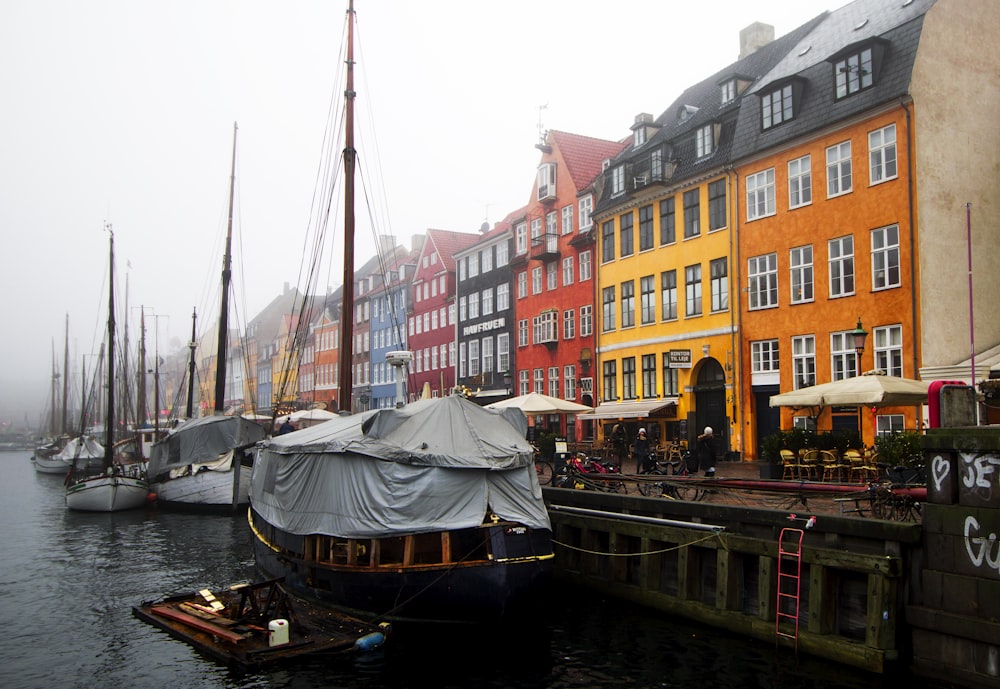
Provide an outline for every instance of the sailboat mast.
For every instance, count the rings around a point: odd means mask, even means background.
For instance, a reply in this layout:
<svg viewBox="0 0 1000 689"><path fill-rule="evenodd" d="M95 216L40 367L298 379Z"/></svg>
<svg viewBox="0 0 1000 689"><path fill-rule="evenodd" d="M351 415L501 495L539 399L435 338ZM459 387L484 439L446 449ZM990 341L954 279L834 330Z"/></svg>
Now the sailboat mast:
<svg viewBox="0 0 1000 689"><path fill-rule="evenodd" d="M355 211L354 206L354 181L356 161L356 151L354 145L354 100L356 96L354 89L353 29L354 23L354 1L350 0L348 11L345 105L345 147L343 153L345 180L345 218L344 241L343 298L340 318L339 385L339 405L341 411L350 412L352 405L353 346L354 260Z"/></svg>
<svg viewBox="0 0 1000 689"><path fill-rule="evenodd" d="M224 411L226 382L226 364L228 329L228 305L231 276L231 254L235 177L236 147L238 126L234 121L233 145L231 171L231 181L228 214L228 220L222 277L222 294L220 312L217 357L217 369L215 385L215 395L214 410L216 414L220 414Z"/></svg>
<svg viewBox="0 0 1000 689"><path fill-rule="evenodd" d="M68 325L69 317L66 313L65 337L64 348L64 364L63 387L62 414L62 432L65 434L68 428L68 408L69 360L68 337Z"/></svg>
<svg viewBox="0 0 1000 689"><path fill-rule="evenodd" d="M113 456L115 414L114 397L114 350L115 326L114 303L114 242L112 226L108 223L107 228L110 235L109 284L109 304L107 358L107 413L105 421L105 449L104 458L105 468L111 467Z"/></svg>
<svg viewBox="0 0 1000 689"><path fill-rule="evenodd" d="M189 344L190 352L188 378L188 386L186 408L186 418L191 420L193 412L193 396L195 381L195 352L197 347L196 336L196 308L192 315L192 329L191 338Z"/></svg>
<svg viewBox="0 0 1000 689"><path fill-rule="evenodd" d="M59 374L57 367L57 361L54 346L54 338L52 344L52 368L51 391L51 397L49 425L50 435L54 438L58 432L57 423L57 405L56 407Z"/></svg>
<svg viewBox="0 0 1000 689"><path fill-rule="evenodd" d="M145 338L144 307L140 307L140 336L137 367L137 384L136 388L137 398L137 412L136 425L140 428L145 425L147 413L146 408L145 363Z"/></svg>

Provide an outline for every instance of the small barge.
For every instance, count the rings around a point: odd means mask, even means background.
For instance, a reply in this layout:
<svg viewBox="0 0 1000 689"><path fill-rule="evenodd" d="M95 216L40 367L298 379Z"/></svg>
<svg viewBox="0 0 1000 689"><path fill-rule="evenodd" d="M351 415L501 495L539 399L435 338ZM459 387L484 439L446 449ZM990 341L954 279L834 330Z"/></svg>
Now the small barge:
<svg viewBox="0 0 1000 689"><path fill-rule="evenodd" d="M189 644L201 653L238 671L249 671L274 663L306 655L349 655L376 649L383 644L389 629L388 625L373 625L290 596L282 585L282 578L252 584L238 584L218 593L207 590L145 602L132 608L134 616L165 631L173 637Z"/></svg>

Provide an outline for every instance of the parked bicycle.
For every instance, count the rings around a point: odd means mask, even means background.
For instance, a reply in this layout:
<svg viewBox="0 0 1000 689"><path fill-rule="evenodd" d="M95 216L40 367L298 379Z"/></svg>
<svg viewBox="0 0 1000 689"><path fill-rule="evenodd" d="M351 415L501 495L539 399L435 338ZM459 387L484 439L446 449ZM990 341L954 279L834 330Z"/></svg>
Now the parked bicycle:
<svg viewBox="0 0 1000 689"><path fill-rule="evenodd" d="M540 485L548 485L552 484L554 472L553 466L550 462L536 458L534 464L538 479Z"/></svg>
<svg viewBox="0 0 1000 689"><path fill-rule="evenodd" d="M656 481L642 480L638 482L638 487L641 494L645 496L657 496L671 499L689 501L700 501L710 492L694 482L689 482L693 476L697 461L688 451L678 460L662 459L654 459L650 462L644 462L644 466L652 465L649 471L645 475L658 475L675 477L680 480L664 481Z"/></svg>
<svg viewBox="0 0 1000 689"><path fill-rule="evenodd" d="M624 482L615 477L621 474L620 467L616 464L603 462L597 457L588 457L582 453L576 453L561 470L554 483L555 487L598 490L608 492L624 493L628 491Z"/></svg>

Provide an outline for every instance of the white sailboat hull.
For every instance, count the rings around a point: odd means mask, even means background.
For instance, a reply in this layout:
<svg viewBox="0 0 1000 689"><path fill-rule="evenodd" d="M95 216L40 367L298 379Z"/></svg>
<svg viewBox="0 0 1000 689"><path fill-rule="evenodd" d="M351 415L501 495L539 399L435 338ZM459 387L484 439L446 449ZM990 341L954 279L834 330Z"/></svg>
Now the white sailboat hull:
<svg viewBox="0 0 1000 689"><path fill-rule="evenodd" d="M234 477L234 471L232 467L227 471L200 471L194 474L183 476L152 484L152 490L156 495L158 503L166 506L216 508L224 508L233 506L234 481L236 484L236 505L249 505L249 492L251 468L240 466L238 482Z"/></svg>
<svg viewBox="0 0 1000 689"><path fill-rule="evenodd" d="M69 486L66 492L66 504L69 509L96 512L112 512L139 508L146 504L150 486L144 479L125 476L116 476L97 476L84 479Z"/></svg>
<svg viewBox="0 0 1000 689"><path fill-rule="evenodd" d="M50 457L41 456L36 454L32 459L36 472L48 474L58 474L65 475L72 466L72 462L68 462Z"/></svg>

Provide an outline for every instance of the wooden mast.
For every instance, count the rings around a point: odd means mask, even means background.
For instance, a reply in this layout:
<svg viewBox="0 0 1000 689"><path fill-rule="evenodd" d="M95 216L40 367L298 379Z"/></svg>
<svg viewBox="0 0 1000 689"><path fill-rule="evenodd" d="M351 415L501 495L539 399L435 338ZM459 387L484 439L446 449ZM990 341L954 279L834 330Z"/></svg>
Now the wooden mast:
<svg viewBox="0 0 1000 689"><path fill-rule="evenodd" d="M238 126L234 121L233 145L231 171L231 181L228 214L228 222L222 274L222 291L219 324L217 359L217 371L215 385L214 413L218 415L224 412L226 382L226 365L228 330L228 309L229 291L231 279L231 254L235 175L236 146Z"/></svg>
<svg viewBox="0 0 1000 689"><path fill-rule="evenodd" d="M192 329L191 338L189 342L190 354L188 368L188 387L186 405L186 419L191 419L193 412L193 391L194 391L196 367L195 362L195 352L197 347L196 334L196 307L192 315Z"/></svg>
<svg viewBox="0 0 1000 689"><path fill-rule="evenodd" d="M354 259L355 212L354 207L354 180L356 160L356 151L354 147L354 101L356 94L354 90L353 55L354 1L350 0L348 11L345 106L345 147L343 153L345 180L345 206L344 254L342 307L340 318L339 374L339 410L350 413L352 406L353 347Z"/></svg>
<svg viewBox="0 0 1000 689"><path fill-rule="evenodd" d="M66 435L68 428L68 400L69 370L68 324L69 318L68 313L66 315L64 353L62 413L62 433Z"/></svg>
<svg viewBox="0 0 1000 689"><path fill-rule="evenodd" d="M109 285L109 305L108 328L107 361L107 412L105 422L105 440L104 465L106 469L112 466L113 454L115 417L114 396L115 392L114 383L114 349L115 327L114 304L114 242L112 226L108 224L106 228L110 236Z"/></svg>

